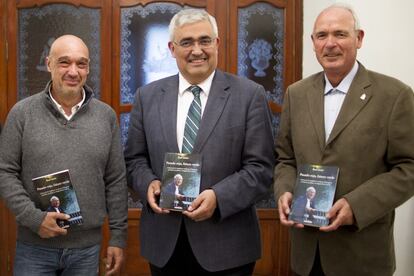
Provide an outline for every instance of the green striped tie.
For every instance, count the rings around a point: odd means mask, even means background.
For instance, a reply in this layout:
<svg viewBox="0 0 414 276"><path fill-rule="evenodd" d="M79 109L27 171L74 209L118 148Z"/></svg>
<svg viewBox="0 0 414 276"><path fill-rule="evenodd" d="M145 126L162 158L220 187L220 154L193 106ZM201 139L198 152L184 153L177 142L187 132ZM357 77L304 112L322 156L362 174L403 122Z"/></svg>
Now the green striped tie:
<svg viewBox="0 0 414 276"><path fill-rule="evenodd" d="M191 153L195 142L200 123L201 119L201 103L200 96L201 88L197 86L193 85L188 89L193 93L194 97L189 109L186 120L184 132L184 136L182 148L182 153Z"/></svg>

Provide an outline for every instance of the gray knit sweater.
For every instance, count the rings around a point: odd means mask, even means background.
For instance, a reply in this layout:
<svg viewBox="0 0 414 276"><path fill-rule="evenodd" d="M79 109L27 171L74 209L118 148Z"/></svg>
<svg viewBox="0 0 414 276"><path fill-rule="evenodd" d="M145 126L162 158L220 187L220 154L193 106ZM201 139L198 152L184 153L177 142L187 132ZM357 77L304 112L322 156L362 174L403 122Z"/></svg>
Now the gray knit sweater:
<svg viewBox="0 0 414 276"><path fill-rule="evenodd" d="M108 214L111 237L109 242L109 246L126 247L127 215L127 189L125 177L125 168L118 126L115 113L109 106L93 97L91 89L85 86L86 100L76 114L68 122L53 104L49 95L50 82L43 92L34 95L18 102L10 112L0 138L0 194L16 217L18 225L18 240L36 245L58 248L79 248L93 245L101 242L101 227ZM46 213L39 209L39 200L32 183L32 178L60 171L69 169L72 183L77 195L78 201L84 221L82 225L71 225L67 235L43 240L37 233Z"/></svg>

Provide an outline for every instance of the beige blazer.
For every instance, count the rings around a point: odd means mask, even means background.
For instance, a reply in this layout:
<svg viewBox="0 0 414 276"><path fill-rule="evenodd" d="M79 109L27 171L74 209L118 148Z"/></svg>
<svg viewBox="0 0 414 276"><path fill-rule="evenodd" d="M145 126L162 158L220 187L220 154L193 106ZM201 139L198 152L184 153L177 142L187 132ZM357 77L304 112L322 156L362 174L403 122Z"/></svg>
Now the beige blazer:
<svg viewBox="0 0 414 276"><path fill-rule="evenodd" d="M328 141L325 144L324 121L324 72L313 75L290 86L287 90L276 147L279 162L275 170L275 194L277 199L286 191L293 192L296 175L296 165L304 163L330 165L338 166L340 169L335 200L345 197L351 205L355 218L355 225L342 227L332 233L322 233L317 228L291 229L291 261L293 270L300 274L307 275L311 269L318 243L323 270L328 275L391 275L395 269L395 262L393 238L394 209L414 195L414 96L411 88L395 79L367 70L359 63L359 69L347 94Z"/></svg>

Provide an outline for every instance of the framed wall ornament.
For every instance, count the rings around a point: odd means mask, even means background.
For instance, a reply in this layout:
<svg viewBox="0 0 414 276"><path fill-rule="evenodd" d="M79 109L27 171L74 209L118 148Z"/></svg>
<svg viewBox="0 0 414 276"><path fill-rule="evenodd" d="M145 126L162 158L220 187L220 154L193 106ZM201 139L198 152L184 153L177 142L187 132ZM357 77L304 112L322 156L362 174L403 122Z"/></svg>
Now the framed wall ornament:
<svg viewBox="0 0 414 276"><path fill-rule="evenodd" d="M283 100L284 88L283 78L284 60L284 10L266 3L259 2L243 8L239 8L238 15L238 74L253 80L263 85L266 91L268 100L281 105ZM273 113L272 121L273 131L275 136L279 127L279 113Z"/></svg>
<svg viewBox="0 0 414 276"><path fill-rule="evenodd" d="M95 93L95 97L100 98L100 69L101 65L100 32L100 25L101 17L100 10L86 7L78 7L67 4L49 4L40 7L24 8L18 10L18 59L17 63L18 77L18 99L20 100L39 92L43 89L50 78L50 74L47 70L45 60L49 53L50 47L54 40L60 36L66 34L72 34L81 38L88 46L90 53L90 73L88 77L87 84L92 87Z"/></svg>
<svg viewBox="0 0 414 276"><path fill-rule="evenodd" d="M248 78L260 84L265 88L267 100L271 103L282 104L284 91L284 56L285 38L284 34L285 28L284 24L285 20L284 9L267 3L259 2L243 7L239 7L237 13L238 26L237 35L237 74ZM276 204L273 193L273 188L266 197L256 204L258 208L275 208ZM280 117L280 112L272 112L272 128L275 138L279 127Z"/></svg>

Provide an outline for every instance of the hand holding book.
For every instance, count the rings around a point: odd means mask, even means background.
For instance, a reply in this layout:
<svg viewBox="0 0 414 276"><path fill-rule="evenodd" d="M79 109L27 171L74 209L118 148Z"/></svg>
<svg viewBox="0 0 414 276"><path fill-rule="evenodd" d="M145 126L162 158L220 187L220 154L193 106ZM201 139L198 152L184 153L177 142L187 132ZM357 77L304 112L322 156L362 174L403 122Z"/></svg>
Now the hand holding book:
<svg viewBox="0 0 414 276"><path fill-rule="evenodd" d="M70 216L66 214L54 212L47 212L47 213L39 228L38 233L41 238L50 238L62 235L66 235L67 234L67 230L66 229L59 226L57 222L59 220L66 220L70 218Z"/></svg>
<svg viewBox="0 0 414 276"><path fill-rule="evenodd" d="M159 207L163 208L163 210L186 211L199 194L200 189L201 169L201 154L166 153L164 163Z"/></svg>
<svg viewBox="0 0 414 276"><path fill-rule="evenodd" d="M327 213L331 209L334 197L339 172L339 168L334 166L326 166L318 165L302 164L297 167L297 178L292 201L290 207L289 220L294 221L298 227L305 225L317 227L326 226L330 223Z"/></svg>
<svg viewBox="0 0 414 276"><path fill-rule="evenodd" d="M320 230L326 232L334 231L338 228L343 225L350 225L354 224L354 218L352 209L349 204L347 200L344 198L342 198L335 202L335 203L332 207L327 214L327 218L330 220L330 224L326 226L320 227Z"/></svg>
<svg viewBox="0 0 414 276"><path fill-rule="evenodd" d="M41 210L48 212L46 218L54 217L55 226L56 225L62 228L66 228L75 224L82 224L83 220L77 199L77 197L70 177L69 170L61 171L37 177L32 179L35 189L39 196ZM42 231L42 235L49 236L53 236L57 234L51 229L50 229L49 220L45 221L44 229ZM52 232L53 233L49 233L48 229ZM58 231L58 233L64 233L59 231Z"/></svg>
<svg viewBox="0 0 414 276"><path fill-rule="evenodd" d="M215 193L213 189L209 189L202 191L191 204L186 211L183 212L184 215L197 222L202 221L208 219L213 215L215 210L217 206L217 201Z"/></svg>
<svg viewBox="0 0 414 276"><path fill-rule="evenodd" d="M158 203L159 201L161 189L161 182L158 180L153 180L150 184L148 188L147 195L147 201L152 210L156 213L160 214L165 213L169 213L169 210L161 208Z"/></svg>
<svg viewBox="0 0 414 276"><path fill-rule="evenodd" d="M298 223L294 221L289 219L289 217L288 217L291 212L290 207L292 203L293 194L289 192L285 192L282 196L279 197L278 202L278 208L279 218L282 225L289 227L293 226L297 228L303 228L305 224Z"/></svg>

